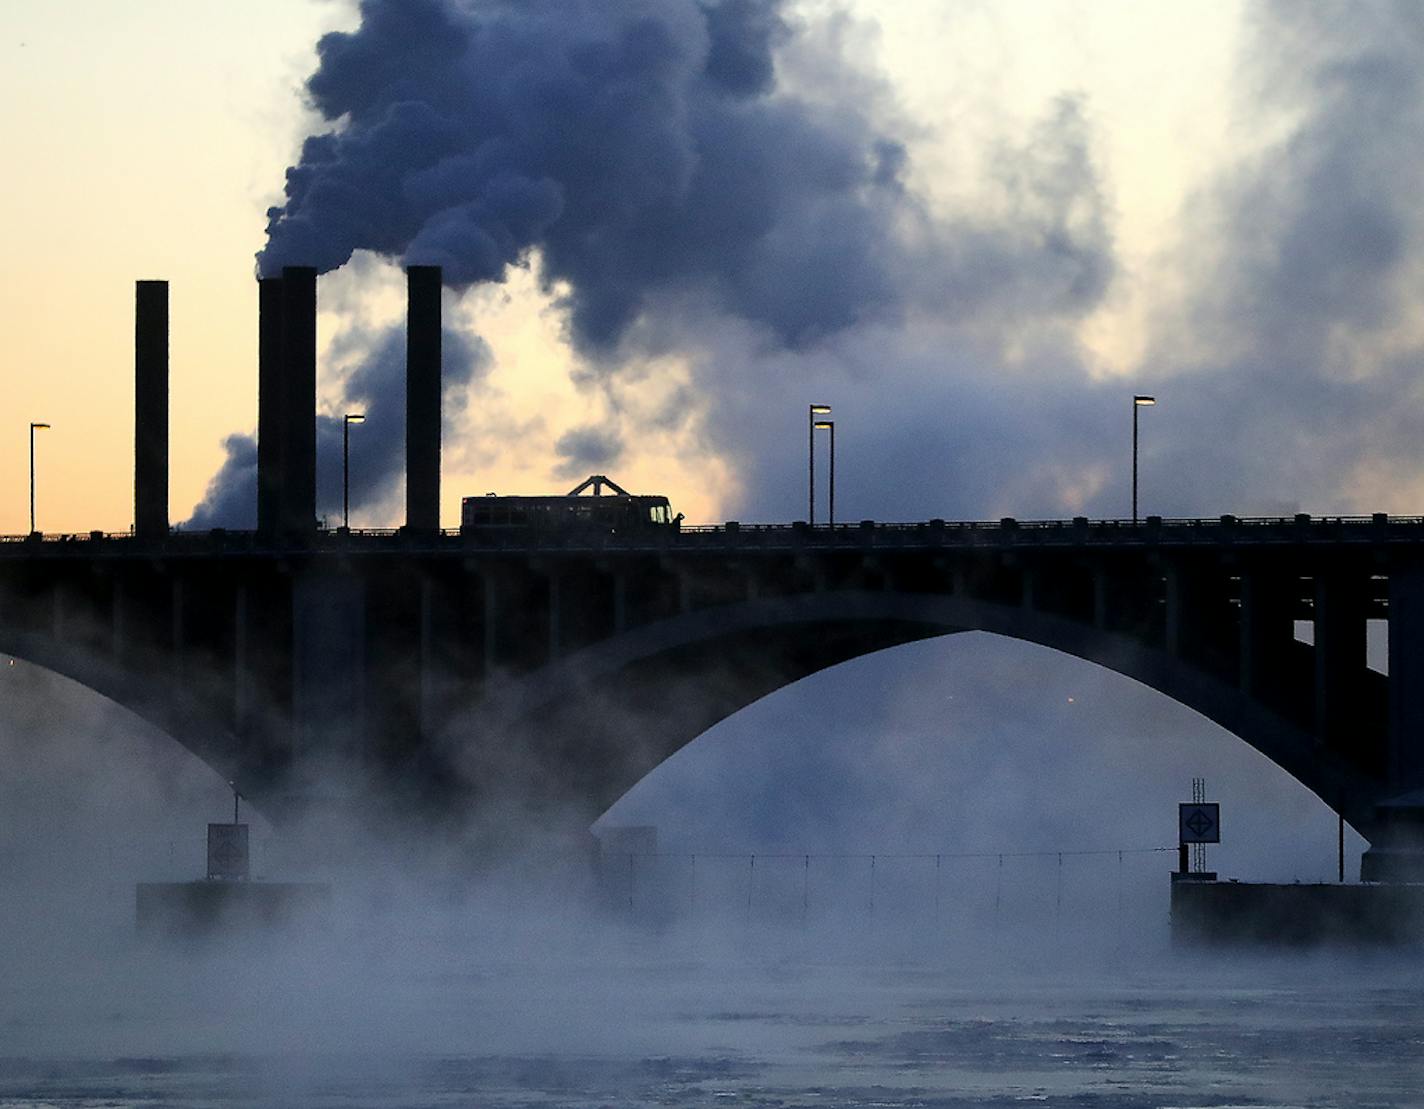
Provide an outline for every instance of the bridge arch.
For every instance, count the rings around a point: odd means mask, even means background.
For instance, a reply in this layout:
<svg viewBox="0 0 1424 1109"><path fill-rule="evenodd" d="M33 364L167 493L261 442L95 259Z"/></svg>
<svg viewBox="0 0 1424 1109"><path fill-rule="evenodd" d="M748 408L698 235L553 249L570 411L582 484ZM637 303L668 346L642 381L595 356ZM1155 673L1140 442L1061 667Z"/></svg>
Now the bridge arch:
<svg viewBox="0 0 1424 1109"><path fill-rule="evenodd" d="M229 728L214 719L201 700L169 675L145 677L77 644L60 643L48 636L0 629L0 655L19 660L66 678L137 716L194 756L227 781L235 781L246 797L261 794L243 781L238 758L241 747Z"/></svg>
<svg viewBox="0 0 1424 1109"><path fill-rule="evenodd" d="M1026 641L1103 666L1170 697L1231 732L1291 775L1366 834L1374 819L1377 786L1320 749L1313 736L1227 682L1135 638L1034 609L959 596L885 591L831 591L793 596L758 599L681 614L645 625L576 652L493 693L497 730L539 754L547 778L578 787L564 802L584 804L593 816L605 810L659 764L721 720L770 693L829 666L905 643L973 630ZM543 738L560 736L556 749Z"/></svg>

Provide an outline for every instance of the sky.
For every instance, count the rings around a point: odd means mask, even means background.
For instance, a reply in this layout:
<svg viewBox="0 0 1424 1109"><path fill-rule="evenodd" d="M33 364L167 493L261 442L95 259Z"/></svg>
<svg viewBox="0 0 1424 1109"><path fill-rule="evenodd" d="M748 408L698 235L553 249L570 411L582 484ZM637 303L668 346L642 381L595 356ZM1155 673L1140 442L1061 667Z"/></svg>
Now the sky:
<svg viewBox="0 0 1424 1109"><path fill-rule="evenodd" d="M13 170L0 185L12 221L4 302L15 434L0 437L0 466L12 495L0 498L0 532L27 530L27 422L51 422L38 444L39 526L52 531L123 530L131 523L132 281L160 276L172 282L172 520L187 520L221 461L224 438L255 427L255 296L252 257L264 242L265 208L281 199L284 171L318 121L302 94L320 34L358 25L352 5L339 3L57 5L19 0L1 13L6 101L27 106L0 121L0 143ZM1110 406L1139 381L1157 296L1153 272L1180 235L1183 207L1222 162L1252 143L1233 116L1246 14L1230 3L1198 7L1049 2L1006 5L928 3L791 6L803 56L780 64L815 96L821 64L861 73L864 109L910 149L907 180L954 225L965 213L1032 203L1006 196L1004 177L1067 98L1090 146L1113 279L1036 352L967 350L965 328L936 329L933 304L883 352L905 365L876 365L875 373L915 380L939 362L969 361L960 373L987 381L1023 358L1061 360L1073 385L1122 378L1122 389L1088 397L1006 397L994 430L1041 438L1053 404ZM478 402L446 441L443 510L453 524L462 493L559 490L583 473L556 446L568 433L595 427L626 443L608 467L626 486L666 491L691 519L786 518L798 511L799 410L807 399L845 399L840 430L842 502L853 515L878 515L873 445L895 413L860 409L874 329L757 360L786 384L772 399L736 383L765 410L750 444L734 434L743 395L722 412L698 379L717 358L755 361L733 321L658 348L617 352L627 382L599 389L601 373L567 343L560 311L527 271L515 269L503 286L477 287L447 308L460 326L491 344L492 365ZM959 450L926 448L945 471L940 481L891 499L896 516L1042 514L1088 507L1116 514L1121 474L1096 473L1065 484L1056 501L1014 505L1012 486L997 496L975 481L955 489ZM322 283L323 399L340 407L340 359L328 347L351 329L399 317L399 275L387 264L360 258ZM923 398L939 412L937 438L952 439L961 397L946 387ZM398 523L401 498L390 490L356 511L370 525ZM1125 409L1115 404L1111 425L1125 435ZM1145 44L1171 41L1170 60Z"/></svg>
<svg viewBox="0 0 1424 1109"><path fill-rule="evenodd" d="M502 6L469 70L440 59L454 32L424 4L348 3L11 0L0 13L0 96L19 109L0 117L9 262L3 275L8 431L0 427L0 534L28 530L28 421L50 422L37 443L37 524L47 532L124 531L132 521L132 281L164 277L172 283L172 521L242 526L256 407L256 266L313 260L322 266L320 400L326 418L391 400L401 260L445 263L450 350L441 513L453 527L462 494L561 491L596 469L636 491L666 493L690 521L797 519L805 515L805 404L831 403L838 426L837 513L852 519L1123 517L1129 512L1131 394L1153 392L1160 403L1142 415L1142 512L1169 515L1414 512L1424 479L1417 457L1424 336L1411 310L1424 208L1409 187L1424 156L1424 16L1416 4L1154 3L1076 0L724 3L724 23L707 23L692 4ZM400 455L375 422L353 430L354 526L400 523ZM445 131L389 109L412 89L457 122ZM834 680L904 687L864 666ZM338 438L326 435L321 466L332 475ZM630 19L652 12L653 31L629 32ZM1131 732L1137 718L1125 708L1111 728Z"/></svg>

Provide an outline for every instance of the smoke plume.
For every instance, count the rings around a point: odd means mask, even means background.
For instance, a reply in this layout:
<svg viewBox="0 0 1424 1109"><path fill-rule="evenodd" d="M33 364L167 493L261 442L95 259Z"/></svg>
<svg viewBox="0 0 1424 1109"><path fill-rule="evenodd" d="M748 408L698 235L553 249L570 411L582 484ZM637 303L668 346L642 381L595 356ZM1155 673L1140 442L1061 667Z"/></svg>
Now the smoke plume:
<svg viewBox="0 0 1424 1109"><path fill-rule="evenodd" d="M353 362L355 367L343 377L334 410L317 416L317 513L335 522L340 517L343 495L342 452L343 414L363 413L365 422L353 428L350 458L350 500L353 510L380 504L396 495L404 469L405 423L405 333L400 326L373 332L356 326L342 333L334 343L329 356L338 363ZM227 457L184 527L197 530L218 527L249 529L256 525L257 451L255 435L234 433L223 442ZM470 388L487 372L492 358L484 340L445 328L442 334L443 378L442 414L447 438L463 415Z"/></svg>
<svg viewBox="0 0 1424 1109"><path fill-rule="evenodd" d="M931 281L944 286L975 271L991 285L1017 278L1012 254L1023 246L983 232L925 245L941 234L906 183L907 147L879 124L857 81L794 92L778 80L777 50L797 33L779 0L545 3L363 0L359 30L323 36L307 92L331 130L308 139L287 178L285 203L269 210L269 242L258 258L263 273L298 261L332 270L363 249L411 264L439 264L453 286L498 280L537 249L542 282L561 293L573 340L584 353L609 353L639 320L689 298L754 324L781 347L801 348L864 321L897 315L927 262ZM1041 227L1063 271L1067 295L1092 300L1110 267L1101 262L1091 212L1085 226ZM1059 163L1049 180L1028 183L1033 203L1059 209L1080 189L1073 164Z"/></svg>

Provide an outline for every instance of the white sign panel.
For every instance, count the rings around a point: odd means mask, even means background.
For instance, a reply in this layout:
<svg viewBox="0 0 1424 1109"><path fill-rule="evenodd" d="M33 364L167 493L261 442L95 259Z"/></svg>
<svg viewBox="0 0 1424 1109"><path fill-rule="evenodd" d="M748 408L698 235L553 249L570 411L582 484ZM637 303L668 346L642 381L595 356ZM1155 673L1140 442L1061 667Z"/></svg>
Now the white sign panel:
<svg viewBox="0 0 1424 1109"><path fill-rule="evenodd" d="M1179 842L1184 844L1220 843L1219 803L1181 803L1179 807Z"/></svg>
<svg viewBox="0 0 1424 1109"><path fill-rule="evenodd" d="M207 876L211 879L247 879L249 875L249 845L247 824L219 824L209 823L208 828Z"/></svg>

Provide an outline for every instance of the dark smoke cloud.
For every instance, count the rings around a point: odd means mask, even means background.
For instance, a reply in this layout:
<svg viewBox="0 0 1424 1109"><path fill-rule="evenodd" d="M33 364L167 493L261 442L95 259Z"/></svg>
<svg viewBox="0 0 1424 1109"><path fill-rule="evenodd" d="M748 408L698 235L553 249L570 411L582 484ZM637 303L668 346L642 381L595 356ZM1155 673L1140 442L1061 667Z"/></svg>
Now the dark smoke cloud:
<svg viewBox="0 0 1424 1109"><path fill-rule="evenodd" d="M585 426L572 429L562 435L555 444L555 453L561 460L555 472L559 478L583 478L594 472L602 472L615 463L624 455L624 445L616 429L593 426Z"/></svg>
<svg viewBox="0 0 1424 1109"><path fill-rule="evenodd" d="M264 273L298 261L331 269L362 248L409 263L439 263L454 286L497 280L537 248L545 287L563 289L572 337L584 353L609 353L634 324L671 299L693 297L760 327L780 346L800 348L867 320L896 317L918 283L967 288L1018 280L1016 250L1053 255L1075 271L1076 294L1092 300L1109 270L1097 241L1060 222L1030 231L1036 242L1002 241L978 227L964 242L924 244L942 234L906 187L907 149L878 125L856 82L818 90L815 103L778 86L776 50L795 36L779 0L667 0L460 4L452 0L362 0L359 30L327 35L319 43L320 66L307 85L313 104L334 129L309 139L287 179L286 202L269 213L269 243L258 258ZM1035 185L1034 205L1058 205L1050 190L1073 191L1079 183L1069 176Z"/></svg>
<svg viewBox="0 0 1424 1109"><path fill-rule="evenodd" d="M333 345L330 358L338 363L355 357L357 366L343 379L337 412L317 416L317 510L332 524L339 523L342 507L343 414L362 413L366 421L351 428L350 500L353 511L380 504L395 495L404 473L405 425L405 330L398 326L373 333L361 328L349 329ZM190 519L181 526L191 529L227 528L248 530L256 525L257 454L255 436L235 433L223 442L227 457ZM448 440L463 417L471 386L484 377L493 359L484 340L447 329L442 332L444 437Z"/></svg>
<svg viewBox="0 0 1424 1109"><path fill-rule="evenodd" d="M179 526L191 530L203 530L215 528L255 529L257 518L257 440L254 434L233 433L223 440L225 460L209 482L202 501L195 507L191 516Z"/></svg>
<svg viewBox="0 0 1424 1109"><path fill-rule="evenodd" d="M1418 511L1415 458L1424 396L1424 342L1413 311L1424 239L1424 206L1403 183L1424 175L1424 9L1413 3L1275 5L1255 9L1240 67L1239 112L1265 140L1220 168L1181 212L1181 241L1146 274L1158 298L1149 350L1131 379L1092 375L1069 330L1052 327L1099 302L1104 281L1076 244L1103 240L1086 228L1102 227L1085 127L1069 101L1018 151L1010 150L999 172L1010 218L979 237L950 220L940 224L945 257L977 260L950 271L963 276L935 325L855 330L816 351L818 366L782 356L772 360L732 335L706 345L698 380L718 390L705 430L743 480L728 513L757 518L805 514L804 405L809 398L834 402L838 419L838 508L845 517L1125 515L1129 507L1131 393L1152 391L1162 403L1142 415L1142 510L1172 516Z"/></svg>

